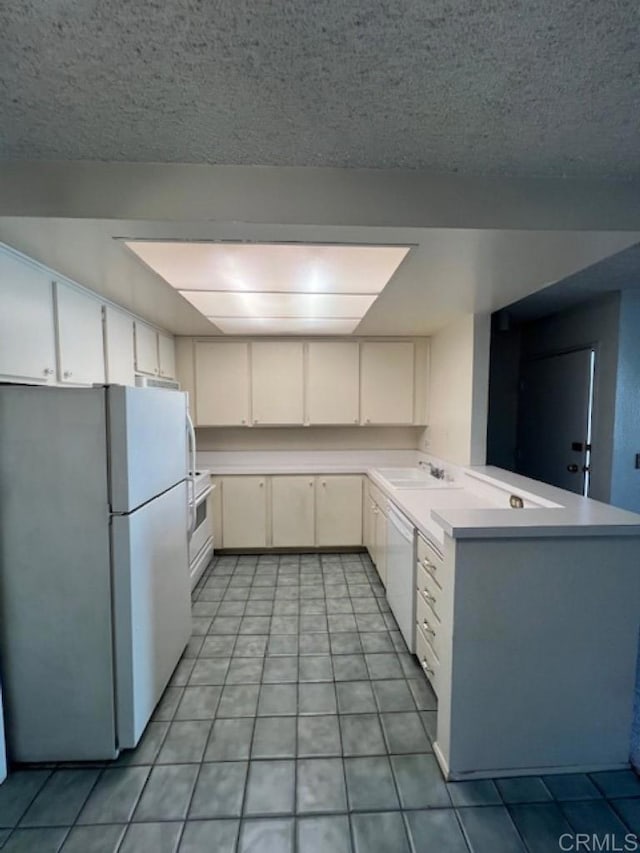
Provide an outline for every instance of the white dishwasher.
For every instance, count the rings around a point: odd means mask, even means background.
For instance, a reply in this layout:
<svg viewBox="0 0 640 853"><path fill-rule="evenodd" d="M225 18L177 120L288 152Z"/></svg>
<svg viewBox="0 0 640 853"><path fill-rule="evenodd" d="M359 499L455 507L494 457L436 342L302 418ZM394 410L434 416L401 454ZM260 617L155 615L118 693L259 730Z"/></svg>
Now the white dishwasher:
<svg viewBox="0 0 640 853"><path fill-rule="evenodd" d="M388 504L387 536L386 593L388 602L410 652L415 653L415 584L414 580L415 558L414 528L410 521L391 504Z"/></svg>

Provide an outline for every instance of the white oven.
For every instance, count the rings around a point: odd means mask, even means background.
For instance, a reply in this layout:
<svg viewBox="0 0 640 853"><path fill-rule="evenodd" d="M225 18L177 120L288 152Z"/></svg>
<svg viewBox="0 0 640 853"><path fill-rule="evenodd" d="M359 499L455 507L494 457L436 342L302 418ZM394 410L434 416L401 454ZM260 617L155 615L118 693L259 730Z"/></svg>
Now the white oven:
<svg viewBox="0 0 640 853"><path fill-rule="evenodd" d="M212 557L214 551L213 528L213 521L211 515L209 496L215 487L210 483L210 471L203 470L192 472L189 487L189 495L192 524L192 528L189 543L189 558L191 582L191 588L195 586Z"/></svg>

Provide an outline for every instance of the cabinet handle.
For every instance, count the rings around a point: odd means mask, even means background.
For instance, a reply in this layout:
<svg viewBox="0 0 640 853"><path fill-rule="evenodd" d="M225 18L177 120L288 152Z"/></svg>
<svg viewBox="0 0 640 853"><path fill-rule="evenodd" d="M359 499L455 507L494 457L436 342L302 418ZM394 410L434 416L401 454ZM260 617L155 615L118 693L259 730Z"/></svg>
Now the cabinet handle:
<svg viewBox="0 0 640 853"><path fill-rule="evenodd" d="M264 487L264 482L261 481L259 484L259 487L262 488Z"/></svg>
<svg viewBox="0 0 640 853"><path fill-rule="evenodd" d="M55 371L51 368L45 368L43 372L44 372L44 375L48 376L53 374L54 372Z"/></svg>
<svg viewBox="0 0 640 853"><path fill-rule="evenodd" d="M422 624L423 630L435 637L435 632L430 626L426 619L424 619Z"/></svg>
<svg viewBox="0 0 640 853"><path fill-rule="evenodd" d="M422 565L425 570L431 574L434 574L437 568L436 565L430 562L425 558L422 561Z"/></svg>
<svg viewBox="0 0 640 853"><path fill-rule="evenodd" d="M428 666L426 658L423 658L420 663L422 668L424 672L430 675L434 675L434 670Z"/></svg>
<svg viewBox="0 0 640 853"><path fill-rule="evenodd" d="M72 376L72 371L66 370L68 371L64 371L63 376L64 378L68 378Z"/></svg>
<svg viewBox="0 0 640 853"><path fill-rule="evenodd" d="M241 424L246 424L246 420L244 417L241 421Z"/></svg>
<svg viewBox="0 0 640 853"><path fill-rule="evenodd" d="M312 487L313 485L313 481L309 481L309 486Z"/></svg>
<svg viewBox="0 0 640 853"><path fill-rule="evenodd" d="M160 373L159 372L158 368L154 368L154 373L156 374Z"/></svg>
<svg viewBox="0 0 640 853"><path fill-rule="evenodd" d="M326 481L322 481L322 486L325 487L326 487Z"/></svg>
<svg viewBox="0 0 640 853"><path fill-rule="evenodd" d="M371 422L370 418L366 418L365 421L365 423L370 424L368 423L372 423Z"/></svg>
<svg viewBox="0 0 640 853"><path fill-rule="evenodd" d="M253 422L254 424L258 424L258 419L254 419Z"/></svg>
<svg viewBox="0 0 640 853"><path fill-rule="evenodd" d="M435 603L436 600L435 596L431 595L426 588L422 591L423 597L427 600L425 601Z"/></svg>
<svg viewBox="0 0 640 853"><path fill-rule="evenodd" d="M354 424L358 424L359 423L359 419L357 418L356 417L353 421Z"/></svg>

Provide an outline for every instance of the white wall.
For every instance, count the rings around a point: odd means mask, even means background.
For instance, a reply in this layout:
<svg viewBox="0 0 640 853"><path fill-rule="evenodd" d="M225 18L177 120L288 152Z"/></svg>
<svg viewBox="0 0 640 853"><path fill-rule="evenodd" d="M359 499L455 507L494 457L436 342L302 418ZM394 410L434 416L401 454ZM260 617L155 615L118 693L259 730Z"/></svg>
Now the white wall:
<svg viewBox="0 0 640 853"><path fill-rule="evenodd" d="M486 315L466 315L431 337L430 370L429 426L427 433L428 450L432 455L460 465L483 464L485 460L489 363L490 317Z"/></svg>

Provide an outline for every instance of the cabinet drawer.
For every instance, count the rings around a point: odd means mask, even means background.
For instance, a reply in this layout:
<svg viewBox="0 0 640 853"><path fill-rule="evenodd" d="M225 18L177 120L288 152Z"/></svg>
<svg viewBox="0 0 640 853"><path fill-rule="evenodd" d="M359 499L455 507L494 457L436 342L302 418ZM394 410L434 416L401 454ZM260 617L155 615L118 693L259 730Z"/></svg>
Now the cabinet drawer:
<svg viewBox="0 0 640 853"><path fill-rule="evenodd" d="M423 671L425 675L430 682L437 696L439 694L441 667L440 662L431 645L425 638L419 624L416 631L416 655Z"/></svg>
<svg viewBox="0 0 640 853"><path fill-rule="evenodd" d="M416 576L418 597L424 600L429 606L439 620L442 618L442 591L432 575L423 567L422 563L418 562L417 567Z"/></svg>
<svg viewBox="0 0 640 853"><path fill-rule="evenodd" d="M416 622L418 627L428 641L439 658L442 656L442 647L444 630L442 625L421 595L418 595L416 601Z"/></svg>
<svg viewBox="0 0 640 853"><path fill-rule="evenodd" d="M420 535L417 535L417 555L419 563L426 572L428 572L441 588L443 581L442 577L444 565L444 559L440 552Z"/></svg>

